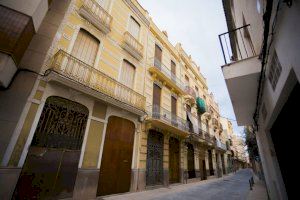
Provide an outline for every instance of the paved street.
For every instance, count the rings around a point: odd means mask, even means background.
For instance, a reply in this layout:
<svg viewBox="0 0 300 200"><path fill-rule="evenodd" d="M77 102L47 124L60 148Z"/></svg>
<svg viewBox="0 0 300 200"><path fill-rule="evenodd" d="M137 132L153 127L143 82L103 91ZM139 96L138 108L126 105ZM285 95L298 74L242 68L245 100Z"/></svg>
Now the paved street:
<svg viewBox="0 0 300 200"><path fill-rule="evenodd" d="M246 170L241 170L236 173L219 179L215 179L194 183L181 185L171 186L168 188L163 188L135 193L131 193L123 195L119 195L103 198L109 200L120 200L124 199L129 200L149 200L153 199L158 200L194 200L198 199L205 200L231 200L236 199L238 200L247 199L249 192L249 186L248 179L252 176L252 172L248 169L244 169Z"/></svg>

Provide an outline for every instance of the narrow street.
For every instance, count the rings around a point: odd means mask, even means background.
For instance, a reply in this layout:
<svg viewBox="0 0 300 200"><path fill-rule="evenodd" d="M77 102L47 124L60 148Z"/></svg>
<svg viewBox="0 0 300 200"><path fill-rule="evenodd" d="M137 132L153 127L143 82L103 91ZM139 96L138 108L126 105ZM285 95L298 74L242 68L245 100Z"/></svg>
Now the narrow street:
<svg viewBox="0 0 300 200"><path fill-rule="evenodd" d="M250 190L248 180L252 176L252 172L248 169L238 171L236 174L232 174L219 179L214 179L200 182L181 185L175 185L168 188L163 188L157 189L134 193L130 193L123 195L118 195L102 198L108 200L144 200L148 200L152 199L159 200L199 200L197 199L206 200L229 200L236 199L238 200L247 199Z"/></svg>

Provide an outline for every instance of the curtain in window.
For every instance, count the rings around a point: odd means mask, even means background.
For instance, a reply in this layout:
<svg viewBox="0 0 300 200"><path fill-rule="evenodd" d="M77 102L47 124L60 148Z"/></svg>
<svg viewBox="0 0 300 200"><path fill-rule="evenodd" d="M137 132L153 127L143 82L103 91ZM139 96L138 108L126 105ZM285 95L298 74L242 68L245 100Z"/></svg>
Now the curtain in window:
<svg viewBox="0 0 300 200"><path fill-rule="evenodd" d="M130 19L129 28L129 32L134 38L138 40L139 38L140 25L139 24L135 19L131 17Z"/></svg>
<svg viewBox="0 0 300 200"><path fill-rule="evenodd" d="M121 82L125 85L131 88L133 88L135 72L135 68L132 64L127 61L124 60L123 63L121 75Z"/></svg>

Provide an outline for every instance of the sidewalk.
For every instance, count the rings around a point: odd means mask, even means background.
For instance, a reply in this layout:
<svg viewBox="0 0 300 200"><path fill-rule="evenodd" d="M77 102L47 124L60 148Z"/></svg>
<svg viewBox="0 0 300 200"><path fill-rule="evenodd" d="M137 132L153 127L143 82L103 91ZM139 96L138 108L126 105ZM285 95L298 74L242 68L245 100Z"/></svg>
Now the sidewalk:
<svg viewBox="0 0 300 200"><path fill-rule="evenodd" d="M232 173L219 178L216 178L207 180L203 180L198 182L194 182L185 184L175 184L171 185L168 187L163 187L155 189L151 189L138 192L129 193L121 194L110 195L102 197L99 197L96 199L105 200L150 200L158 198L164 195L175 193L179 193L191 188L192 187L220 181L232 176L234 174Z"/></svg>
<svg viewBox="0 0 300 200"><path fill-rule="evenodd" d="M267 189L266 191L265 183L261 180L255 175L253 175L254 181L255 185L254 183L253 190L250 190L249 194L247 198L247 200L268 200Z"/></svg>

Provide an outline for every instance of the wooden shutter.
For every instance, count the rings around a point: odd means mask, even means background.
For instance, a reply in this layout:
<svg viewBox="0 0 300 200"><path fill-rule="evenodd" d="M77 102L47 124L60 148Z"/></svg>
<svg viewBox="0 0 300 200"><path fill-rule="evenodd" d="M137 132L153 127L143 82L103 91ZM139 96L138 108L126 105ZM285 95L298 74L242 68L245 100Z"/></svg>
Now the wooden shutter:
<svg viewBox="0 0 300 200"><path fill-rule="evenodd" d="M188 76L185 75L185 82L186 86L189 86L189 80Z"/></svg>
<svg viewBox="0 0 300 200"><path fill-rule="evenodd" d="M130 19L129 30L129 32L134 38L138 40L139 39L140 25L132 16Z"/></svg>
<svg viewBox="0 0 300 200"><path fill-rule="evenodd" d="M174 75L176 75L176 66L175 62L171 60L171 73Z"/></svg>
<svg viewBox="0 0 300 200"><path fill-rule="evenodd" d="M162 58L162 52L161 48L157 45L155 45L155 59L161 62Z"/></svg>
<svg viewBox="0 0 300 200"><path fill-rule="evenodd" d="M161 90L161 89L158 85L154 84L153 87L153 105L161 106L160 105Z"/></svg>
<svg viewBox="0 0 300 200"><path fill-rule="evenodd" d="M135 68L132 64L125 60L123 62L121 77L121 83L122 83L127 86L131 88L133 88L134 82L135 72Z"/></svg>
<svg viewBox="0 0 300 200"><path fill-rule="evenodd" d="M199 90L197 86L195 86L195 89L197 97L199 97Z"/></svg>
<svg viewBox="0 0 300 200"><path fill-rule="evenodd" d="M191 107L188 105L186 105L186 111L191 113Z"/></svg>
<svg viewBox="0 0 300 200"><path fill-rule="evenodd" d="M95 60L99 45L99 41L96 38L86 31L82 29L79 32L77 37L72 51L72 55L87 64L91 66L94 66Z"/></svg>
<svg viewBox="0 0 300 200"><path fill-rule="evenodd" d="M173 115L177 115L177 99L176 98L172 96L171 99L171 112Z"/></svg>

